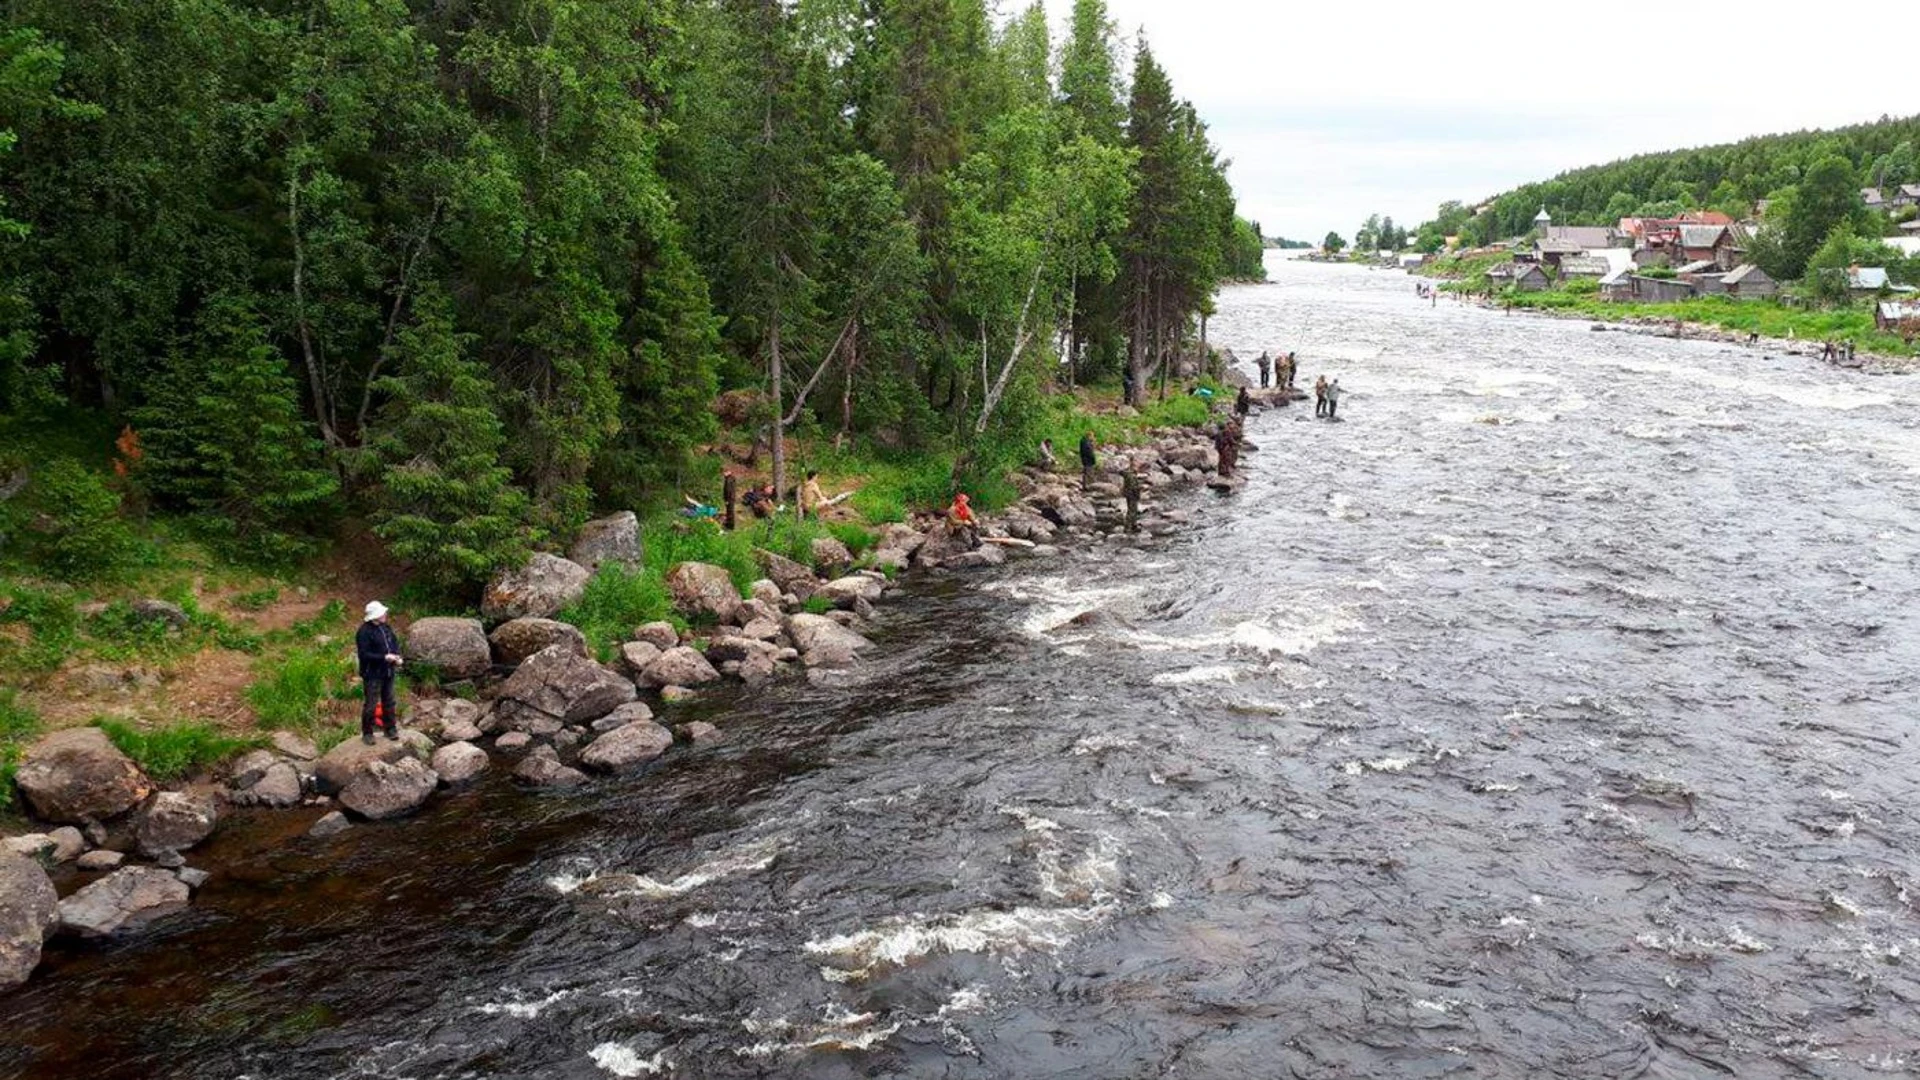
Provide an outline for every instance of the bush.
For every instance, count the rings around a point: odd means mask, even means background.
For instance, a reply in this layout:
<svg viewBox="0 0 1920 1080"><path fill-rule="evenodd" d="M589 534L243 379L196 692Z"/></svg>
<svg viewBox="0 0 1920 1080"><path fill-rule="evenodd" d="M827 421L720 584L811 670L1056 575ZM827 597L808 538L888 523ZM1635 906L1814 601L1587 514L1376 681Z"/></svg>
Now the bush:
<svg viewBox="0 0 1920 1080"><path fill-rule="evenodd" d="M29 632L24 642L12 634L0 634L0 668L32 672L53 671L78 648L80 619L75 596L71 590L63 587L42 589L19 583L0 582L0 598L9 601L0 611L0 625L23 625Z"/></svg>
<svg viewBox="0 0 1920 1080"><path fill-rule="evenodd" d="M561 613L558 618L579 628L595 651L605 659L639 624L673 617L671 603L661 575L650 567L635 571L611 564L602 568L589 583L581 599Z"/></svg>
<svg viewBox="0 0 1920 1080"><path fill-rule="evenodd" d="M120 515L121 500L102 476L67 458L59 458L35 470L24 492L15 500L0 503L0 533L20 537L20 546L32 564L67 582L122 579L136 566L151 559L151 550L137 538Z"/></svg>
<svg viewBox="0 0 1920 1080"><path fill-rule="evenodd" d="M308 649L261 661L255 665L260 677L246 689L246 696L262 726L271 729L309 729L320 720L322 702L328 698L352 697L352 667L333 649Z"/></svg>
<svg viewBox="0 0 1920 1080"><path fill-rule="evenodd" d="M26 745L41 729L41 719L32 709L19 701L17 692L11 688L0 688L0 813L17 810L14 776Z"/></svg>
<svg viewBox="0 0 1920 1080"><path fill-rule="evenodd" d="M238 753L264 744L264 738L233 736L207 722L182 722L150 730L141 730L119 721L100 719L93 721L121 751L137 762L150 777L163 782L172 782L198 774Z"/></svg>

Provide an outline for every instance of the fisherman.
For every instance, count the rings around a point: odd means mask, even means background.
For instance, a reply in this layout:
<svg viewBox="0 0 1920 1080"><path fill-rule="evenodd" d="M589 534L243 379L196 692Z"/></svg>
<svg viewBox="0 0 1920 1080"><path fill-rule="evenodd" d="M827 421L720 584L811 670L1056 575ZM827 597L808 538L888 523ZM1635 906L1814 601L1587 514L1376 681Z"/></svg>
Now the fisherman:
<svg viewBox="0 0 1920 1080"><path fill-rule="evenodd" d="M736 527L737 481L734 471L730 467L723 470L723 482L724 530L733 531Z"/></svg>
<svg viewBox="0 0 1920 1080"><path fill-rule="evenodd" d="M1097 459L1095 444L1092 432L1087 430L1080 441L1078 449L1082 472L1082 488L1084 492L1092 486Z"/></svg>
<svg viewBox="0 0 1920 1080"><path fill-rule="evenodd" d="M1136 458L1122 475L1122 492L1125 503L1125 529L1130 534L1137 533L1139 505L1141 494L1140 462Z"/></svg>
<svg viewBox="0 0 1920 1080"><path fill-rule="evenodd" d="M1326 391L1327 411L1327 418L1331 420L1336 418L1337 412L1337 406L1340 394L1339 381L1336 377L1328 386Z"/></svg>
<svg viewBox="0 0 1920 1080"><path fill-rule="evenodd" d="M1323 375L1317 378L1314 388L1315 392L1315 414L1316 418L1327 416L1327 391L1328 385L1326 377Z"/></svg>
<svg viewBox="0 0 1920 1080"><path fill-rule="evenodd" d="M1297 373L1297 361L1295 353L1289 352L1287 355L1287 376L1286 387L1291 390L1295 384L1295 377Z"/></svg>
<svg viewBox="0 0 1920 1080"><path fill-rule="evenodd" d="M947 523L952 534L965 538L969 551L981 547L977 521L970 508L969 496L964 493L957 493L947 512Z"/></svg>
<svg viewBox="0 0 1920 1080"><path fill-rule="evenodd" d="M359 673L363 684L363 705L361 721L363 743L373 745L376 726L382 727L388 740L399 739L394 683L396 670L404 664L397 638L390 624L388 608L378 599L366 603L364 620L356 634L356 649Z"/></svg>
<svg viewBox="0 0 1920 1080"><path fill-rule="evenodd" d="M1216 435L1215 444L1218 457L1218 473L1223 478L1231 478L1234 474L1240 442L1240 432L1237 422L1229 421L1221 426Z"/></svg>
<svg viewBox="0 0 1920 1080"><path fill-rule="evenodd" d="M1234 412L1236 416L1243 417L1249 413L1251 408L1251 397L1247 387L1243 386L1239 388L1234 405Z"/></svg>
<svg viewBox="0 0 1920 1080"><path fill-rule="evenodd" d="M1270 376L1274 365L1268 354L1264 351L1256 360L1259 377L1259 386L1263 389L1268 388L1270 384Z"/></svg>

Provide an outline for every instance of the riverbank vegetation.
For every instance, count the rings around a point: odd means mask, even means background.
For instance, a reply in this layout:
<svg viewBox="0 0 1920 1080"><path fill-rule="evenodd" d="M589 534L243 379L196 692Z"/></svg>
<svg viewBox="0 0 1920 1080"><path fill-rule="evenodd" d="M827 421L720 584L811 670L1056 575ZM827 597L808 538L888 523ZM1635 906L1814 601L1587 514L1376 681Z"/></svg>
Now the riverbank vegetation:
<svg viewBox="0 0 1920 1080"><path fill-rule="evenodd" d="M978 0L582 2L151 5L137 0L20 0L0 12L0 672L22 681L50 724L84 722L62 698L127 710L134 699L180 718L330 729L341 690L313 656L334 656L367 594L398 598L411 613L470 610L482 581L607 510L636 509L646 522L650 561L640 580L605 584L607 612L658 611L657 561L683 549L682 495L717 503L723 466L792 498L802 469L819 468L830 490L856 489L842 525L786 524L757 545L795 551L825 529L857 548L867 527L940 505L962 486L988 507L1012 497L1002 477L1045 437L1126 436L1121 419L1084 420L1085 386L1130 387L1135 423L1185 416L1184 400L1157 405L1170 366L1188 357L1219 281L1262 276L1259 227L1241 219L1204 121L1178 94L1143 36L1125 49L1101 0L1079 0L1058 43L1039 3L1003 19ZM86 667L151 669L170 687L74 691ZM170 601L180 622L127 615L141 597ZM708 553L737 568L741 550Z"/></svg>

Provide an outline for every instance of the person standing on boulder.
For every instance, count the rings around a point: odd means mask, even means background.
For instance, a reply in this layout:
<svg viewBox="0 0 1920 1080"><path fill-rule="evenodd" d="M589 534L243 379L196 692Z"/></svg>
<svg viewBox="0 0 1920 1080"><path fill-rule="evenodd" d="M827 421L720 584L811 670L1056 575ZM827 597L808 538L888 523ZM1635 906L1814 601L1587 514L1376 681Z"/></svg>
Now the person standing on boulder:
<svg viewBox="0 0 1920 1080"><path fill-rule="evenodd" d="M1137 533L1139 507L1142 491L1140 472L1141 466L1138 460L1134 460L1123 474L1122 491L1125 504L1125 529L1130 534Z"/></svg>
<svg viewBox="0 0 1920 1080"><path fill-rule="evenodd" d="M1234 407L1235 416L1244 417L1250 412L1251 400L1248 388L1244 386L1239 388Z"/></svg>
<svg viewBox="0 0 1920 1080"><path fill-rule="evenodd" d="M381 601L373 600L366 605L365 618L356 635L356 649L363 688L362 741L370 746L374 741L376 706L380 709L382 726L388 739L398 740L398 725L394 683L396 671L403 663L399 643L389 621L389 611Z"/></svg>
<svg viewBox="0 0 1920 1080"><path fill-rule="evenodd" d="M1089 489L1092 485L1094 472L1097 462L1096 450L1093 436L1090 430L1084 433L1079 445L1079 454L1082 470L1082 484L1083 492Z"/></svg>
<svg viewBox="0 0 1920 1080"><path fill-rule="evenodd" d="M1256 361L1259 377L1259 386L1264 389L1269 386L1270 374L1274 365L1268 354L1263 352Z"/></svg>

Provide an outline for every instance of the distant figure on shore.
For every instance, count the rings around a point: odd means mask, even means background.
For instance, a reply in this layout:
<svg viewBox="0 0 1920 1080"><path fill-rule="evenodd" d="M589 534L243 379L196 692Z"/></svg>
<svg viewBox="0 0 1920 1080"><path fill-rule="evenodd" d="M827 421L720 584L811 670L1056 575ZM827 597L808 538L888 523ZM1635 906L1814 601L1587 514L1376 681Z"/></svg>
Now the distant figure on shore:
<svg viewBox="0 0 1920 1080"><path fill-rule="evenodd" d="M1327 403L1327 395L1328 383L1326 377L1323 375L1317 378L1314 388L1315 394L1315 414L1316 418L1328 416Z"/></svg>
<svg viewBox="0 0 1920 1080"><path fill-rule="evenodd" d="M1091 488L1097 460L1096 450L1093 436L1090 430L1084 433L1078 448L1082 474L1082 486L1083 492Z"/></svg>
<svg viewBox="0 0 1920 1080"><path fill-rule="evenodd" d="M1259 377L1259 386L1264 389L1269 387L1271 374L1273 367L1273 361L1265 351L1256 359L1256 365Z"/></svg>
<svg viewBox="0 0 1920 1080"><path fill-rule="evenodd" d="M1231 421L1222 425L1216 435L1215 445L1218 456L1218 473L1223 478L1231 478L1234 474L1239 449L1240 433L1237 423Z"/></svg>
<svg viewBox="0 0 1920 1080"><path fill-rule="evenodd" d="M1247 387L1243 386L1239 389L1233 409L1236 416L1245 417L1251 410L1251 397Z"/></svg>
<svg viewBox="0 0 1920 1080"><path fill-rule="evenodd" d="M1340 388L1339 381L1336 377L1326 388L1327 418L1331 420L1336 418L1338 401L1340 396Z"/></svg>
<svg viewBox="0 0 1920 1080"><path fill-rule="evenodd" d="M1041 440L1039 451L1039 464L1045 469L1050 471L1056 466L1056 457L1050 437Z"/></svg>
<svg viewBox="0 0 1920 1080"><path fill-rule="evenodd" d="M826 497L819 483L817 470L807 470L802 488L800 502L800 517L804 519L809 516L818 518L826 503Z"/></svg>
<svg viewBox="0 0 1920 1080"><path fill-rule="evenodd" d="M1122 492L1125 504L1125 528L1130 535L1138 532L1138 515L1141 492L1140 461L1134 460L1123 474L1122 483Z"/></svg>
<svg viewBox="0 0 1920 1080"><path fill-rule="evenodd" d="M363 743L373 745L376 726L381 727L389 740L397 740L399 736L394 683L397 670L404 663L397 638L390 624L388 608L378 599L365 605L365 618L356 634L356 649L359 673L363 684L363 704L361 722Z"/></svg>
<svg viewBox="0 0 1920 1080"><path fill-rule="evenodd" d="M750 488L743 500L745 507L758 520L766 520L776 511L778 501L771 482L758 487Z"/></svg>
<svg viewBox="0 0 1920 1080"><path fill-rule="evenodd" d="M970 499L966 493L957 493L947 512L947 520L950 530L966 540L969 549L977 549L980 545L977 520L970 509Z"/></svg>
<svg viewBox="0 0 1920 1080"><path fill-rule="evenodd" d="M1295 378L1297 374L1297 361L1295 353L1289 352L1286 358L1286 375L1285 388L1292 389L1295 385Z"/></svg>
<svg viewBox="0 0 1920 1080"><path fill-rule="evenodd" d="M726 531L733 531L736 527L737 479L731 467L723 470L723 526Z"/></svg>
<svg viewBox="0 0 1920 1080"><path fill-rule="evenodd" d="M683 506L679 513L684 517L695 520L713 521L718 518L720 512L718 508L683 493Z"/></svg>

